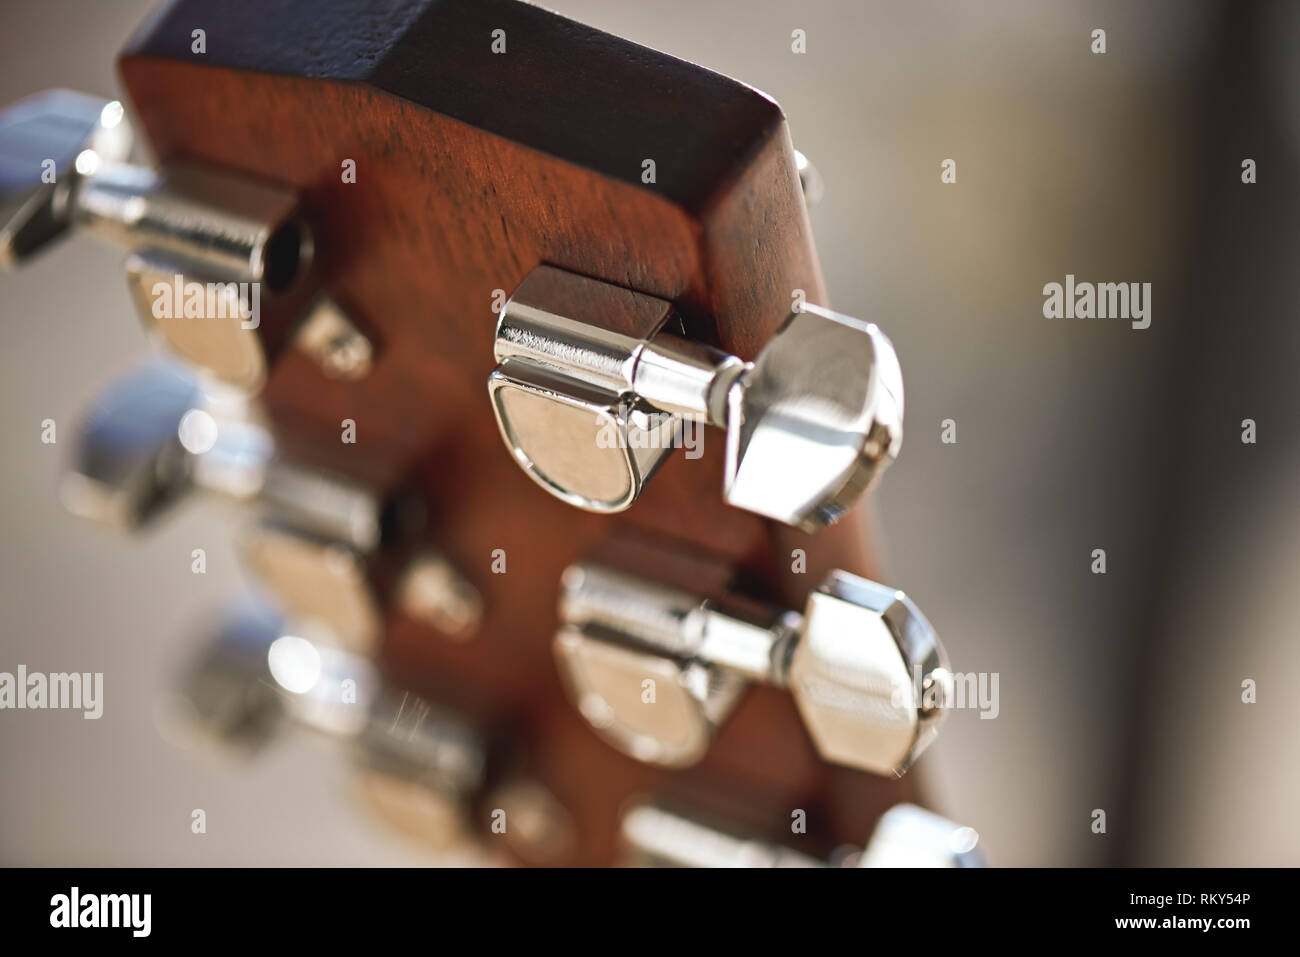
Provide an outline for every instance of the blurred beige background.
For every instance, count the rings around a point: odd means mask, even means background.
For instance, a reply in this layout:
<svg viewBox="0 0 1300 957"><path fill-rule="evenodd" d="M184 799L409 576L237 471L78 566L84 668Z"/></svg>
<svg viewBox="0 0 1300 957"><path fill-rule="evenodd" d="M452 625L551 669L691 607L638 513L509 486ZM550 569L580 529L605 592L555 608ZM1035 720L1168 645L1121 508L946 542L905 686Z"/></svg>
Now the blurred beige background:
<svg viewBox="0 0 1300 957"><path fill-rule="evenodd" d="M1300 672L1300 510L1295 506L1300 449L1295 274L1300 20L1293 5L1224 2L921 2L674 0L648 4L553 0L560 13L750 82L783 103L797 144L820 166L828 196L812 217L834 306L881 323L898 347L908 386L908 441L877 496L895 581L914 595L943 635L956 669L1001 673L998 719L958 711L921 767L938 807L980 830L994 862L1004 864L1299 864L1300 700L1284 682ZM187 507L143 539L125 540L65 515L55 491L78 411L97 388L150 351L127 303L118 253L80 237L20 274L0 276L4 331L0 411L5 453L0 669L105 671L107 710L97 723L63 712L0 712L0 864L421 863L430 860L350 805L345 770L327 748L301 735L283 739L240 773L174 747L155 718L156 700L209 610L243 585L230 543L236 511L209 500ZM116 94L112 56L153 3L9 0L0 32L0 100L58 85ZM1041 287L1068 274L1095 281L1152 281L1154 318L1146 332L1099 320L1044 320ZM1239 421L1257 419L1260 444L1241 446ZM208 549L208 575L189 574L189 551ZM207 810L208 835L190 835L189 810ZM57 420L60 444L40 444L39 421ZM1107 548L1109 574L1089 573L1092 548ZM1259 184L1240 184L1241 158L1259 162ZM1259 703L1240 703L1241 679L1259 681ZM958 444L939 443L941 420L957 420ZM1109 833L1091 834L1091 809L1107 810ZM1106 28L1108 53L1091 55L1089 33ZM792 29L807 30L808 54L790 53ZM939 184L943 159L957 161L957 184Z"/></svg>

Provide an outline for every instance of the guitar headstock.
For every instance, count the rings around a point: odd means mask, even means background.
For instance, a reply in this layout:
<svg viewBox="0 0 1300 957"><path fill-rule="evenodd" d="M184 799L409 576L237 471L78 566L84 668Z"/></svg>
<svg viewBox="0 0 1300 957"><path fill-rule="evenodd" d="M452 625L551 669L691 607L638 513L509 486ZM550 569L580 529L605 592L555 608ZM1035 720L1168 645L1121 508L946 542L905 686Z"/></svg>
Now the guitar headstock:
<svg viewBox="0 0 1300 957"><path fill-rule="evenodd" d="M795 808L807 811L806 854L864 842L885 810L917 796L907 769L941 718L946 661L927 621L903 594L881 587L864 517L852 507L901 444L902 383L889 341L875 327L829 312L800 180L809 178L776 102L743 84L512 0L314 4L306 0L176 0L145 24L119 60L131 115L159 165L145 176L101 155L105 170L81 168L105 118L82 102L64 195L38 190L6 214L43 241L69 225L86 224L131 249L127 279L143 319L200 374L155 367L121 387L88 423L71 500L81 510L134 526L188 488L212 488L257 502L263 514L244 552L277 605L233 617L188 685L192 708L229 737L257 737L284 714L357 742L373 802L417 831L469 833L490 844L497 812L524 823L506 856L531 863L601 865L619 860L638 801L665 799L779 844ZM279 688L271 700L241 698L248 683ZM191 283L201 286L203 305L186 313ZM362 694L340 706L347 680Z"/></svg>

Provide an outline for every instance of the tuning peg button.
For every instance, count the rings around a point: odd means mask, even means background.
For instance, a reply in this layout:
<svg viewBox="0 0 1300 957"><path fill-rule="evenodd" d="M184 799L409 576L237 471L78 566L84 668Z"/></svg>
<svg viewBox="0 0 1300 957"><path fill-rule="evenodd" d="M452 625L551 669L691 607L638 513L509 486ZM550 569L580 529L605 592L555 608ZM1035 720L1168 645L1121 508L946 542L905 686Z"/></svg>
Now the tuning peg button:
<svg viewBox="0 0 1300 957"><path fill-rule="evenodd" d="M931 626L904 593L836 570L808 598L803 614L774 609L738 611L708 600L685 589L672 588L597 563L587 562L568 568L563 577L559 630L553 646L566 684L578 709L611 744L639 760L670 766L689 765L701 757L717 725L725 719L749 681L789 688L817 749L827 760L880 774L901 775L934 738L952 685L944 652ZM936 688L935 694L918 696L917 688Z"/></svg>
<svg viewBox="0 0 1300 957"><path fill-rule="evenodd" d="M684 422L705 423L726 429L725 499L731 504L812 532L837 520L899 452L902 434L903 398L901 375L891 344L876 327L809 304L791 315L753 364L683 338L666 329L673 316L671 304L546 266L531 272L503 307L495 336L496 369L489 378L489 392L503 439L518 463L541 486L571 504L599 513L627 509L680 438ZM635 335L612 331L601 323L629 311L628 298L659 319Z"/></svg>

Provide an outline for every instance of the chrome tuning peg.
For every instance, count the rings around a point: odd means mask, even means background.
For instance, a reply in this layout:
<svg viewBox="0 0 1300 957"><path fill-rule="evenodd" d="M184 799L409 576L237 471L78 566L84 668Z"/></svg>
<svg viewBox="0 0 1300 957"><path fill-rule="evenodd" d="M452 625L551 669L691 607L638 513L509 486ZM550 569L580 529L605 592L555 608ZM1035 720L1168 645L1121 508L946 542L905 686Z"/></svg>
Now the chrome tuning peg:
<svg viewBox="0 0 1300 957"><path fill-rule="evenodd" d="M907 868L984 867L976 832L915 805L898 804L882 815L864 849L823 860L762 839L742 837L654 803L638 803L627 810L620 820L620 837L627 864L634 866L731 868L868 867Z"/></svg>
<svg viewBox="0 0 1300 957"><path fill-rule="evenodd" d="M489 378L489 392L503 439L518 463L541 486L568 503L599 513L627 509L681 438L686 424L706 423L726 430L725 498L730 504L809 531L834 523L898 453L902 439L903 397L901 374L893 348L877 327L809 304L794 312L752 363L687 340L666 329L675 316L670 303L550 267L540 267L529 274L502 308L495 336L496 368Z"/></svg>
<svg viewBox="0 0 1300 957"><path fill-rule="evenodd" d="M453 845L468 831L470 805L487 785L487 749L482 735L464 719L428 700L387 686L368 658L347 652L302 630L291 630L276 610L260 600L250 600L227 608L212 637L202 646L182 676L168 716L193 736L230 750L254 751L287 724L310 729L345 744L355 764L364 797L387 819L441 849Z"/></svg>
<svg viewBox="0 0 1300 957"><path fill-rule="evenodd" d="M638 760L668 766L686 766L702 757L717 726L730 714L749 682L767 683L790 691L817 750L826 760L884 775L902 775L934 737L953 689L945 654L932 627L904 593L840 571L831 572L808 597L803 613L767 608L731 607L597 563L583 562L564 571L555 652L565 683L578 710L609 743Z"/></svg>
<svg viewBox="0 0 1300 957"><path fill-rule="evenodd" d="M184 367L173 362L153 361L111 385L93 403L81 430L73 471L64 479L63 500L71 512L128 529L137 528L192 490L214 491L261 506L261 519L244 538L243 555L250 568L296 616L326 624L345 646L371 653L379 639L387 602L395 600L406 614L451 636L469 635L477 625L483 609L478 591L435 549L424 542L425 510L418 496L402 488L388 495L344 476L304 466L278 453L269 431L260 420L258 406L241 393L206 387ZM399 570L391 586L380 588L379 563Z"/></svg>
<svg viewBox="0 0 1300 957"><path fill-rule="evenodd" d="M308 622L289 623L267 602L251 599L230 606L183 673L166 716L184 732L179 737L207 741L224 750L255 751L288 725L313 730L344 745L357 773L360 793L369 807L390 824L440 850L470 853L478 863L501 862L506 848L531 863L562 863L575 849L575 829L570 814L502 736L485 733L450 708L387 683L369 658L337 647L328 632L314 630ZM493 814L504 813L509 822L499 850L491 846Z"/></svg>
<svg viewBox="0 0 1300 957"><path fill-rule="evenodd" d="M0 114L0 264L11 269L75 226L133 252L127 262L127 283L140 318L183 358L242 389L256 392L283 346L290 343L308 352L328 375L356 379L370 370L372 344L327 296L319 292L312 268L313 242L295 191L240 175L180 162L154 170L126 163L133 139L121 103L66 90L51 90L28 97Z"/></svg>

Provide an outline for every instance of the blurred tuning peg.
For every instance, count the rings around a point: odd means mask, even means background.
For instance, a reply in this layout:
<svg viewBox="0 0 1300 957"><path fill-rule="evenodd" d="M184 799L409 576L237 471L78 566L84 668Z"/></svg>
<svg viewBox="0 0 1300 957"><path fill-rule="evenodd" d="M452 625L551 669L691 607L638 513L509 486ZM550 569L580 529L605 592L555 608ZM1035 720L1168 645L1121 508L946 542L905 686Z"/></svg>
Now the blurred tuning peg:
<svg viewBox="0 0 1300 957"><path fill-rule="evenodd" d="M669 766L687 766L702 757L717 726L728 716L751 680L789 689L818 752L829 761L881 774L900 776L936 735L952 690L946 657L935 632L916 606L901 592L840 571L831 572L809 596L802 614L771 608L734 608L714 603L688 590L671 587L592 562L583 562L564 571L555 652L568 689L579 711L608 742L638 760ZM646 680L654 681L654 701L644 699Z"/></svg>
<svg viewBox="0 0 1300 957"><path fill-rule="evenodd" d="M706 423L726 430L725 499L733 505L811 532L837 520L898 453L902 440L903 394L901 374L893 347L877 327L809 304L792 313L752 364L662 330L674 314L670 303L549 267L538 267L524 280L501 310L494 350L498 365L489 378L489 391L503 439L518 463L536 482L566 502L595 512L615 512L628 508L677 443L685 423ZM614 317L629 317L630 335L607 327Z"/></svg>
<svg viewBox="0 0 1300 957"><path fill-rule="evenodd" d="M345 743L357 767L364 796L384 817L438 847L448 847L467 831L470 804L487 784L486 747L481 735L466 721L427 700L386 686L368 659L290 631L276 610L262 601L249 601L230 607L186 671L174 701L173 715L185 728L221 745L249 750L263 744L286 723L309 728Z"/></svg>
<svg viewBox="0 0 1300 957"><path fill-rule="evenodd" d="M72 195L81 179L105 165L126 161L132 147L132 135L121 104L68 90L54 89L23 100L0 113L0 159L4 172L0 204L0 264L11 269L66 230L73 219Z"/></svg>
<svg viewBox="0 0 1300 957"><path fill-rule="evenodd" d="M257 406L240 393L204 388L194 376L177 364L154 360L109 386L93 403L82 428L73 470L64 480L63 501L74 513L130 529L140 526L195 488L215 491L261 505L262 518L243 543L246 563L287 607L302 618L322 621L350 647L369 654L379 639L385 605L392 599L409 615L452 636L469 635L477 625L482 612L480 594L437 551L422 542L426 511L417 494L404 490L387 496L344 476L305 467L278 454L269 431L259 422ZM379 564L399 569L393 585L380 589Z"/></svg>
<svg viewBox="0 0 1300 957"><path fill-rule="evenodd" d="M906 867L979 867L985 864L977 848L978 835L972 828L960 826L918 806L899 803L882 816L865 848L835 855L827 862L771 842L738 836L650 802L629 807L620 821L620 837L628 863L634 866L685 867Z"/></svg>
<svg viewBox="0 0 1300 957"><path fill-rule="evenodd" d="M132 137L120 103L66 90L51 90L28 97L0 114L0 264L11 269L76 225L133 252L127 263L128 286L140 317L182 357L241 389L256 391L286 344L307 350L330 376L355 379L369 371L372 345L334 303L316 289L320 280L312 268L313 242L293 190L182 162L154 170L127 164Z"/></svg>
<svg viewBox="0 0 1300 957"><path fill-rule="evenodd" d="M268 431L257 422L255 411L240 395L205 390L188 370L176 363L154 359L115 381L94 398L82 423L71 472L65 476L61 492L64 503L73 513L129 530L145 525L177 500L195 489L209 489L241 498L252 499L262 488L275 449Z"/></svg>
<svg viewBox="0 0 1300 957"><path fill-rule="evenodd" d="M387 685L368 658L341 649L325 634L289 626L274 607L257 599L232 605L183 674L170 716L188 730L220 746L249 752L261 746L286 725L310 728L345 744L357 771L361 793L370 807L391 824L441 850L473 844L480 853L490 850L486 840L472 841L473 833L491 834L491 813L503 809L509 823L502 842L523 859L539 863L561 862L573 849L573 826L567 812L547 789L489 741L489 737L455 712L425 698Z"/></svg>

